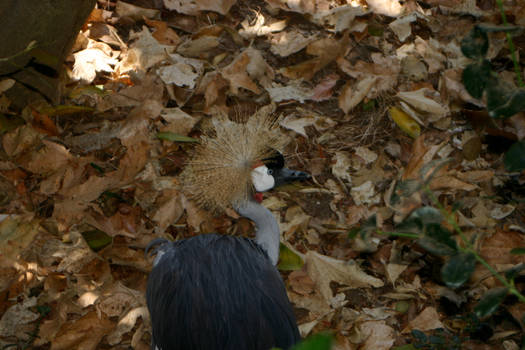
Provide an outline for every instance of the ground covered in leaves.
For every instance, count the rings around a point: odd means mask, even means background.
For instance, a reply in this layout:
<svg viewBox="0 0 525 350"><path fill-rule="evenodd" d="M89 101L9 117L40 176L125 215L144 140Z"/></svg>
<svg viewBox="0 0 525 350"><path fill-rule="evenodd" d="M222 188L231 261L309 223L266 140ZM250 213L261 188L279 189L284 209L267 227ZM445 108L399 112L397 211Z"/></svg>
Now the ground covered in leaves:
<svg viewBox="0 0 525 350"><path fill-rule="evenodd" d="M251 223L232 212L216 217L197 207L181 193L179 176L201 130L222 113L241 120L266 105L279 117L281 130L292 140L285 151L289 167L309 171L313 177L307 184L293 185L265 194L264 204L279 218L283 246L280 266L303 336L323 331L333 332L336 349L410 349L418 346L430 349L520 349L525 305L510 295L489 315L474 308L485 292L501 283L479 262L460 284L444 283L442 267L450 258L438 255L443 249L411 235L390 235L415 209L441 205L481 257L499 272L525 262L524 256L509 251L524 246L523 187L519 175L504 171L503 153L525 134L525 119L519 114L504 121L490 119L483 100L469 96L461 80L463 70L471 61L460 52L461 39L478 23L502 23L494 0L347 0L185 1L168 0L100 1L83 28L68 59L62 106L34 105L18 113L3 93L13 84L9 79L0 81L0 208L0 251L0 346L12 349L149 349L149 318L144 299L146 279L152 263L143 256L146 244L156 237L179 239L208 232L251 236ZM488 57L501 78L513 83L514 73L504 32L491 32ZM425 181L426 192L400 196L398 184L419 179L430 163L435 171ZM520 1L504 1L509 23L525 26L525 5ZM451 223L440 217L444 226L461 248L465 245ZM374 216L378 230L358 230ZM514 38L519 54L525 47L525 34ZM524 287L519 269L513 279L518 291Z"/></svg>

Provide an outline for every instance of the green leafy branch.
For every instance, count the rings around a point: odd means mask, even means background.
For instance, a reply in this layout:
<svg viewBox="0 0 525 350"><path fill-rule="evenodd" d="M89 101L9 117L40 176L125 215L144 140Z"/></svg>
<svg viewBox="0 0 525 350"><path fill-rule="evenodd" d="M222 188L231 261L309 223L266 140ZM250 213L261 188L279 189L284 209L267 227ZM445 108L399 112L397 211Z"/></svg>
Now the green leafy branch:
<svg viewBox="0 0 525 350"><path fill-rule="evenodd" d="M509 25L505 13L502 0L496 0L504 26L476 25L461 42L461 49L464 55L474 61L464 69L462 78L464 86L471 96L478 99L486 95L487 109L491 118L507 118L525 110L525 88L517 55L512 36L523 31L521 27ZM492 70L492 65L486 57L489 45L488 32L505 32L508 45L512 60L518 88L509 83L499 79L498 74ZM506 169L511 172L517 172L525 169L525 141L515 142L506 154L504 161Z"/></svg>
<svg viewBox="0 0 525 350"><path fill-rule="evenodd" d="M520 67L517 59L516 50L513 42L511 33L508 31L506 31L506 37L511 55L511 58L513 62L514 68L519 86L521 87L525 86L521 76ZM496 0L504 26L508 26L508 22L506 18L502 0Z"/></svg>
<svg viewBox="0 0 525 350"><path fill-rule="evenodd" d="M377 229L375 217L371 217L359 230L363 237L372 232L416 239L417 244L427 251L435 255L441 256L447 259L441 269L441 276L444 283L452 289L457 289L466 283L473 273L477 263L482 264L504 286L489 290L480 300L474 310L475 315L480 318L486 317L495 311L508 294L515 295L520 301L525 303L525 296L516 288L514 279L525 268L525 264L520 264L503 273L499 272L492 266L479 254L474 245L475 235L471 240L467 237L457 222L454 213L459 208L454 208L450 211L443 206L430 188L430 183L437 172L450 161L448 160L437 160L424 165L420 171L420 178L400 181L396 186L391 199L391 204L394 205L404 198L410 197L417 192L424 193L432 205L421 207L415 210L396 227L394 232L387 232ZM460 245L454 237L456 234L459 238ZM443 225L446 222L452 231Z"/></svg>

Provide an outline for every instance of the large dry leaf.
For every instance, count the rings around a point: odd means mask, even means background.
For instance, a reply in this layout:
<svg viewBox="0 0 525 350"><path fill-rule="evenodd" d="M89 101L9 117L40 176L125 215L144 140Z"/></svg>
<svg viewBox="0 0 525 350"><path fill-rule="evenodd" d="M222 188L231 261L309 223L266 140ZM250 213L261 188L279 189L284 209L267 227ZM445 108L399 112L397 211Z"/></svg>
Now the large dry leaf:
<svg viewBox="0 0 525 350"><path fill-rule="evenodd" d="M189 57L193 57L197 58L205 55L209 51L219 46L220 42L219 37L216 36L204 35L191 40L186 41L177 47L177 52L183 56Z"/></svg>
<svg viewBox="0 0 525 350"><path fill-rule="evenodd" d="M145 25L140 32L134 33L131 34L131 38L136 40L130 47L127 52L123 56L123 58L117 66L115 70L121 74L134 70L140 70L145 71L160 62L166 59L167 54L172 53L175 47L168 45L162 45L153 37L148 28Z"/></svg>
<svg viewBox="0 0 525 350"><path fill-rule="evenodd" d="M379 203L381 198L380 199L380 194L376 192L375 187L372 181L368 180L360 185L352 187L351 191L351 195L356 205L366 204L370 205Z"/></svg>
<svg viewBox="0 0 525 350"><path fill-rule="evenodd" d="M398 0L392 0L388 1L380 0L367 0L367 3L373 13L380 15L384 15L392 17L396 17L400 15L403 11L403 7Z"/></svg>
<svg viewBox="0 0 525 350"><path fill-rule="evenodd" d="M3 257L13 261L15 261L20 253L33 242L40 228L40 221L32 218L31 215L27 215L23 216L19 215L14 215L12 216L4 217L2 221L0 221L0 253Z"/></svg>
<svg viewBox="0 0 525 350"><path fill-rule="evenodd" d="M282 57L286 57L303 49L309 44L317 39L317 35L310 35L301 31L294 29L294 30L282 32L277 34L275 34L270 37L271 47L271 52Z"/></svg>
<svg viewBox="0 0 525 350"><path fill-rule="evenodd" d="M91 311L76 321L70 322L64 324L51 344L51 350L68 350L72 349L83 350L95 350L102 339L107 333L115 327L113 322L103 315L100 318L95 311Z"/></svg>
<svg viewBox="0 0 525 350"><path fill-rule="evenodd" d="M242 29L238 31L241 36L247 39L251 39L260 36L268 35L268 34L281 31L286 27L286 20L270 23L272 24L265 25L266 20L264 16L260 13L256 13L256 17L255 21L250 22L247 18L241 23Z"/></svg>
<svg viewBox="0 0 525 350"><path fill-rule="evenodd" d="M368 98L376 98L380 93L389 91L395 87L398 82L398 77L401 70L401 65L398 57L392 56L385 56L379 53L373 53L371 56L373 62L365 62L361 60L357 61L355 64L351 64L348 60L340 57L337 61L338 67L344 72L359 81L368 80L372 78L376 78L374 83L367 93Z"/></svg>
<svg viewBox="0 0 525 350"><path fill-rule="evenodd" d="M12 306L5 311L0 320L0 336L5 337L9 337L13 336L18 335L17 332L21 331L22 326L37 320L41 315L30 310L35 307L37 303L36 297L30 297L32 298L25 299L23 303L19 303Z"/></svg>
<svg viewBox="0 0 525 350"><path fill-rule="evenodd" d="M351 160L348 153L340 151L335 153L331 170L333 175L339 178L347 181L352 184L352 178L349 171L351 166Z"/></svg>
<svg viewBox="0 0 525 350"><path fill-rule="evenodd" d="M395 340L395 332L393 328L387 324L383 319L379 321L368 321L363 323L358 327L361 332L366 338L365 342L360 346L360 349L365 350L390 350Z"/></svg>
<svg viewBox="0 0 525 350"><path fill-rule="evenodd" d="M112 73L114 69L113 67L118 63L116 57L119 53L114 53L110 46L104 43L93 41L95 40L90 40L87 48L74 54L75 61L72 73L71 78L75 80L80 80L84 83L88 84L92 82L96 77L97 72L101 72Z"/></svg>
<svg viewBox="0 0 525 350"><path fill-rule="evenodd" d="M288 11L296 12L304 14L314 14L318 9L317 3L324 3L323 1L315 0L295 1L297 0L265 0L271 7L278 8Z"/></svg>
<svg viewBox="0 0 525 350"><path fill-rule="evenodd" d="M305 262L307 269L307 273L316 284L325 300L330 304L333 297L330 283L333 282L349 286L351 288L381 287L385 284L381 280L367 274L353 261L345 261L339 260L323 255L317 253L310 250L306 255Z"/></svg>
<svg viewBox="0 0 525 350"><path fill-rule="evenodd" d="M157 17L161 14L159 10L143 8L123 1L118 1L115 6L115 10L118 15L122 17L126 17L131 18L138 21L139 20L147 19Z"/></svg>
<svg viewBox="0 0 525 350"><path fill-rule="evenodd" d="M172 10L189 15L196 15L203 11L212 11L217 12L223 15L227 14L232 6L236 3L236 0L164 0L164 5L168 10Z"/></svg>
<svg viewBox="0 0 525 350"><path fill-rule="evenodd" d="M306 100L310 99L312 95L312 92L310 88L301 85L302 80L292 80L289 84L284 86L280 84L273 82L271 87L267 87L266 89L268 92L272 101L276 103L281 101L294 100L302 103Z"/></svg>
<svg viewBox="0 0 525 350"><path fill-rule="evenodd" d="M144 301L142 293L138 291L126 287L120 282L113 284L110 289L104 291L101 296L97 301L97 310L99 310L109 317L117 317L121 319L125 318L129 310L139 306L143 306Z"/></svg>
<svg viewBox="0 0 525 350"><path fill-rule="evenodd" d="M334 32L339 33L352 27L357 16L361 16L365 15L370 12L366 10L361 6L344 5L332 8L326 11L322 11L317 13L312 17L312 21L317 24L323 26L327 30Z"/></svg>
<svg viewBox="0 0 525 350"><path fill-rule="evenodd" d="M112 333L108 335L108 343L111 345L115 345L121 343L123 335L131 331L135 326L139 318L142 318L143 321L149 319L149 313L146 306L142 306L134 308L127 313L118 323L116 328Z"/></svg>
<svg viewBox="0 0 525 350"><path fill-rule="evenodd" d="M160 234L164 232L168 226L176 222L180 218L184 211L179 193L175 190L169 190L164 193L162 197L157 200L157 207L152 218L153 221L157 222L157 227L156 225L155 231Z"/></svg>
<svg viewBox="0 0 525 350"><path fill-rule="evenodd" d="M419 12L414 12L407 15L398 18L389 24L389 26L396 35L401 42L403 42L410 36L412 32L411 27L411 23L416 21L418 17Z"/></svg>
<svg viewBox="0 0 525 350"><path fill-rule="evenodd" d="M165 122L160 125L159 131L164 132L170 132L181 135L188 135L193 128L195 124L199 121L199 118L191 116L179 108L163 108L160 115Z"/></svg>
<svg viewBox="0 0 525 350"><path fill-rule="evenodd" d="M377 78L373 76L369 76L359 81L355 84L349 82L344 86L342 91L339 97L339 106L346 114L350 111L360 103L369 93L372 88L376 82Z"/></svg>
<svg viewBox="0 0 525 350"><path fill-rule="evenodd" d="M242 88L252 91L254 93L259 94L260 90L254 80L258 81L263 87L271 86L270 85L274 75L273 69L265 62L259 50L248 48L236 57L234 61L229 65L222 69L221 75L230 82L230 89L233 94L237 94L239 89Z"/></svg>
<svg viewBox="0 0 525 350"><path fill-rule="evenodd" d="M329 37L317 40L309 44L307 47L306 53L316 57L298 64L280 69L279 72L290 79L303 79L308 80L312 79L317 72L332 62L336 60L347 51L350 41L348 35L343 35L339 40Z"/></svg>
<svg viewBox="0 0 525 350"><path fill-rule="evenodd" d="M424 309L421 313L412 320L411 320L409 324L406 328L402 330L402 333L407 333L413 330L427 331L439 328L444 328L444 325L441 323L439 314L434 307L429 306Z"/></svg>
<svg viewBox="0 0 525 350"><path fill-rule="evenodd" d="M14 157L20 154L34 146L40 143L40 140L42 137L34 128L29 125L25 125L3 135L2 140L2 144L5 151L8 156Z"/></svg>
<svg viewBox="0 0 525 350"><path fill-rule="evenodd" d="M173 64L161 67L156 71L165 84L174 84L178 86L185 87L192 89L195 87L196 81L200 78L204 71L204 65L201 60L186 58L178 54L171 54L169 56Z"/></svg>
<svg viewBox="0 0 525 350"><path fill-rule="evenodd" d="M498 231L483 240L480 253L483 258L491 265L501 265L506 264L515 265L521 263L525 263L525 255L516 255L509 253L512 249L520 247L525 247L525 238L523 234L515 231L509 231L511 232L497 230Z"/></svg>
<svg viewBox="0 0 525 350"><path fill-rule="evenodd" d="M21 158L20 163L25 169L38 174L46 174L57 170L67 165L69 161L73 158L67 149L63 145L46 140L41 141L45 146L29 154L30 158L26 160Z"/></svg>

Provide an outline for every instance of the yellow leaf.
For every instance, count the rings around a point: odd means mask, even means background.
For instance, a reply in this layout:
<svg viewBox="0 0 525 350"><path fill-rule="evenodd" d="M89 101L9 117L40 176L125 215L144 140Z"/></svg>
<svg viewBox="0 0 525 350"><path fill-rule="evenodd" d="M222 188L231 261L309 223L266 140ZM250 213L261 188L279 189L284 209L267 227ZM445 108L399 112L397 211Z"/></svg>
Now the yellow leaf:
<svg viewBox="0 0 525 350"><path fill-rule="evenodd" d="M421 132L420 127L415 120L410 117L410 116L400 109L396 107L392 107L388 110L392 119L400 128L402 130L406 133L413 138L417 138Z"/></svg>

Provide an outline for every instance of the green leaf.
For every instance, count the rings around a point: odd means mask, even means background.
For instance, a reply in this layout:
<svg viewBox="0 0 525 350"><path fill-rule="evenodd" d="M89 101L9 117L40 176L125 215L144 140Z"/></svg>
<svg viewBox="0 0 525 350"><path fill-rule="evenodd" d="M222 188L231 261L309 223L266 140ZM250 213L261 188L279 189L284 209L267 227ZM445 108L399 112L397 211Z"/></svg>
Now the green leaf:
<svg viewBox="0 0 525 350"><path fill-rule="evenodd" d="M489 115L493 118L506 118L525 110L525 89L516 87L510 83L500 79L491 78L486 88L487 106L487 110L489 111Z"/></svg>
<svg viewBox="0 0 525 350"><path fill-rule="evenodd" d="M464 70L462 76L462 80L465 87L471 96L478 99L481 98L486 87L490 80L491 74L491 65L489 61L485 59L480 62L468 65Z"/></svg>
<svg viewBox="0 0 525 350"><path fill-rule="evenodd" d="M348 233L348 239L354 239L359 234L362 232L360 227L353 227Z"/></svg>
<svg viewBox="0 0 525 350"><path fill-rule="evenodd" d="M435 255L442 256L448 256L456 254L457 250L444 243L440 242L434 238L428 237L423 237L419 239L418 238L417 242L420 246L429 252Z"/></svg>
<svg viewBox="0 0 525 350"><path fill-rule="evenodd" d="M516 255L524 255L525 253L525 247L518 247L520 248L516 248L512 249L510 253Z"/></svg>
<svg viewBox="0 0 525 350"><path fill-rule="evenodd" d="M505 277L509 280L511 280L515 278L521 271L525 270L525 263L521 263L512 267L505 271Z"/></svg>
<svg viewBox="0 0 525 350"><path fill-rule="evenodd" d="M360 235L363 239L369 234L376 231L377 227L377 218L376 214L375 214L371 216L361 225L360 230Z"/></svg>
<svg viewBox="0 0 525 350"><path fill-rule="evenodd" d="M407 180L399 181L396 185L392 196L390 200L390 204L393 205L397 204L402 197L408 197L414 193L421 189L421 181L414 179L409 179Z"/></svg>
<svg viewBox="0 0 525 350"><path fill-rule="evenodd" d="M42 318L44 317L51 312L51 307L48 305L37 305L36 308L37 312L39 313Z"/></svg>
<svg viewBox="0 0 525 350"><path fill-rule="evenodd" d="M405 300L401 300L395 303L395 311L402 313L406 313L409 310L410 306L410 302Z"/></svg>
<svg viewBox="0 0 525 350"><path fill-rule="evenodd" d="M507 171L512 172L519 172L525 169L525 141L521 141L513 144L507 152L504 157L504 164ZM523 248L525 252L525 248Z"/></svg>
<svg viewBox="0 0 525 350"><path fill-rule="evenodd" d="M440 224L428 224L426 226L425 235L438 241L441 243L448 245L451 249L458 250L456 241L452 237L452 233Z"/></svg>
<svg viewBox="0 0 525 350"><path fill-rule="evenodd" d="M400 232L404 232L423 233L425 230L425 226L431 224L440 224L443 220L442 216L438 209L429 206L425 206L417 209L412 212L405 220L396 227L396 231Z"/></svg>
<svg viewBox="0 0 525 350"><path fill-rule="evenodd" d="M370 24L367 29L368 33L372 36L383 36L384 30L384 26L382 25L374 24Z"/></svg>
<svg viewBox="0 0 525 350"><path fill-rule="evenodd" d="M333 340L331 335L327 334L316 334L309 337L303 341L299 344L291 348L291 350L331 350Z"/></svg>
<svg viewBox="0 0 525 350"><path fill-rule="evenodd" d="M502 287L494 288L488 291L477 304L474 309L474 313L480 318L486 317L494 312L498 307L504 299L508 293L508 288Z"/></svg>
<svg viewBox="0 0 525 350"><path fill-rule="evenodd" d="M374 101L373 99L366 102L364 102L362 107L363 109L363 111L369 111L373 110L377 107L377 103L375 99Z"/></svg>
<svg viewBox="0 0 525 350"><path fill-rule="evenodd" d="M486 32L506 32L510 33L514 35L518 35L522 33L523 31L523 27L510 25L497 25L483 24L479 24L478 27L481 31Z"/></svg>
<svg viewBox="0 0 525 350"><path fill-rule="evenodd" d="M488 50L489 43L488 40L488 36L486 32L482 30L476 25L469 33L467 36L465 36L461 42L461 49L464 55L469 58L476 60L479 59L484 58Z"/></svg>
<svg viewBox="0 0 525 350"><path fill-rule="evenodd" d="M441 269L441 275L443 280L449 288L457 288L464 284L470 277L475 267L476 262L474 254L470 253L458 253L450 258Z"/></svg>
<svg viewBox="0 0 525 350"><path fill-rule="evenodd" d="M112 237L108 235L104 232L97 229L87 231L81 233L90 248L94 251L98 251L110 244L112 241Z"/></svg>
<svg viewBox="0 0 525 350"><path fill-rule="evenodd" d="M286 246L282 243L280 243L280 247L279 260L278 269L284 271L291 271L298 270L302 268L304 264L304 262L301 257Z"/></svg>
<svg viewBox="0 0 525 350"><path fill-rule="evenodd" d="M409 217L418 218L424 226L431 224L439 224L443 221L443 217L440 211L434 207L428 206L424 206L413 211Z"/></svg>
<svg viewBox="0 0 525 350"><path fill-rule="evenodd" d="M418 330L413 330L412 329L411 334L418 342L422 343L426 343L427 341L427 336L422 331Z"/></svg>
<svg viewBox="0 0 525 350"><path fill-rule="evenodd" d="M406 344L404 345L392 348L392 350L416 350L417 348L413 346L415 345L410 344Z"/></svg>
<svg viewBox="0 0 525 350"><path fill-rule="evenodd" d="M173 142L199 142L199 140L194 138L178 134L171 132L160 132L156 135L158 139L170 141Z"/></svg>

